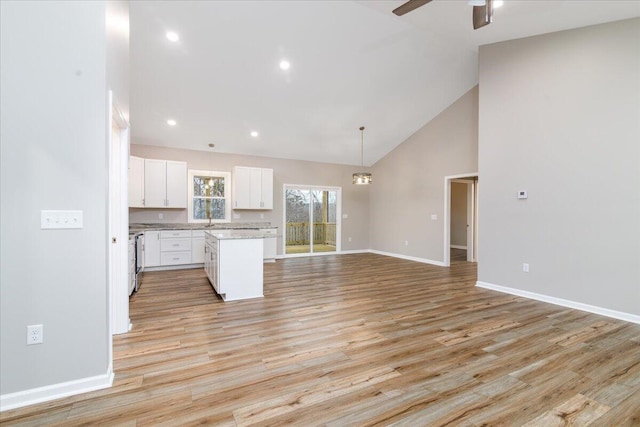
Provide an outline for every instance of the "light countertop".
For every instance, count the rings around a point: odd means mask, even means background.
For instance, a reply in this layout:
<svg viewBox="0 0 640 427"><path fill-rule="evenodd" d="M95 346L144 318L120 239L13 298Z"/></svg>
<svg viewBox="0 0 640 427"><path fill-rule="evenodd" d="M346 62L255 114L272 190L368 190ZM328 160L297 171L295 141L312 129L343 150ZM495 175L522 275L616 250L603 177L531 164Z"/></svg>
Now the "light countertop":
<svg viewBox="0 0 640 427"><path fill-rule="evenodd" d="M277 227L273 226L268 222L258 223L215 223L210 226L206 224L180 223L131 223L129 227L129 234L132 235L147 231L176 230L204 230L208 231L229 230L252 230L256 231L262 229L277 229Z"/></svg>
<svg viewBox="0 0 640 427"><path fill-rule="evenodd" d="M220 240L239 239L263 239L266 235L258 229L233 229L231 230L206 230L205 233L210 235Z"/></svg>

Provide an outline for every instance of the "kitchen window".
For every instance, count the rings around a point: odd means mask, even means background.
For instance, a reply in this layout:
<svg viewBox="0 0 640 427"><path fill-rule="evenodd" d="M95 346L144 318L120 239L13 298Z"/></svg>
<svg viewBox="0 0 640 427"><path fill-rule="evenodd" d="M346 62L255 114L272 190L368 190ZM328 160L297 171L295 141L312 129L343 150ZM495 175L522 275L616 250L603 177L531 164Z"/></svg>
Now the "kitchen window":
<svg viewBox="0 0 640 427"><path fill-rule="evenodd" d="M210 223L230 222L231 210L230 192L231 178L230 172L226 172L195 170L188 170L189 184L189 188L188 223Z"/></svg>

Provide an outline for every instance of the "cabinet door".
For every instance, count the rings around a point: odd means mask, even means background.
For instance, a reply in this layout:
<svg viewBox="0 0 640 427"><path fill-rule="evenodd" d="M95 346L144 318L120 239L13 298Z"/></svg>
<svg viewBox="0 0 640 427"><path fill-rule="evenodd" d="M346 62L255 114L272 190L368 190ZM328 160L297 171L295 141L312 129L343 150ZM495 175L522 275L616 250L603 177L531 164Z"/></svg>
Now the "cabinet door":
<svg viewBox="0 0 640 427"><path fill-rule="evenodd" d="M273 209L273 169L261 169L261 191L262 195L260 209Z"/></svg>
<svg viewBox="0 0 640 427"><path fill-rule="evenodd" d="M205 254L204 253L204 238L198 237L193 237L191 241L191 263L203 263Z"/></svg>
<svg viewBox="0 0 640 427"><path fill-rule="evenodd" d="M167 202L166 206L172 208L187 208L187 166L186 162L170 161L166 161L166 198Z"/></svg>
<svg viewBox="0 0 640 427"><path fill-rule="evenodd" d="M250 201L249 205L250 209L260 209L262 204L262 177L260 168L249 168L250 183L249 184Z"/></svg>
<svg viewBox="0 0 640 427"><path fill-rule="evenodd" d="M129 161L128 182L128 189L129 207L144 207L144 159L130 155Z"/></svg>
<svg viewBox="0 0 640 427"><path fill-rule="evenodd" d="M251 209L251 168L243 167L234 167L233 188L233 209Z"/></svg>
<svg viewBox="0 0 640 427"><path fill-rule="evenodd" d="M161 208L166 207L166 161L162 160L148 159L144 159L144 185L145 207L152 208Z"/></svg>
<svg viewBox="0 0 640 427"><path fill-rule="evenodd" d="M160 250L160 231L146 231L144 234L144 263L145 267L157 266L161 265Z"/></svg>
<svg viewBox="0 0 640 427"><path fill-rule="evenodd" d="M219 259L218 255L219 251L219 241L216 239L211 247L212 250L211 255L211 272L212 282L213 286L217 293L222 293L220 286L219 279Z"/></svg>

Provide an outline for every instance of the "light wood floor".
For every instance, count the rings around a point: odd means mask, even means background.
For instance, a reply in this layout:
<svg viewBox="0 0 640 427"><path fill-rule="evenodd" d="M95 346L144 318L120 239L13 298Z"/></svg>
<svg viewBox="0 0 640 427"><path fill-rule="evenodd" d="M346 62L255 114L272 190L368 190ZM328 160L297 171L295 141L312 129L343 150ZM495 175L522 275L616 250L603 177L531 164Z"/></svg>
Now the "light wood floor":
<svg viewBox="0 0 640 427"><path fill-rule="evenodd" d="M146 273L141 290L131 300L132 332L114 338L115 385L111 388L0 414L2 425L102 425L329 426L399 425L414 426L554 426L559 425L640 426L640 326L474 287L476 277L475 264L455 260L450 269L370 254L288 259L265 265L265 299L224 303L214 294L202 270Z"/></svg>

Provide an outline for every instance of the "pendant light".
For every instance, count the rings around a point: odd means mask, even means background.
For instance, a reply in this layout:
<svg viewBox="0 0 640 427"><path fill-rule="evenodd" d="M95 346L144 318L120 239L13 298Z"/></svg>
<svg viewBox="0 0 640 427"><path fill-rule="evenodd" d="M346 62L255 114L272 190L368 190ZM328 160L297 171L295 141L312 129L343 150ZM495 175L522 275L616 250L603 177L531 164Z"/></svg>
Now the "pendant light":
<svg viewBox="0 0 640 427"><path fill-rule="evenodd" d="M352 183L358 185L366 185L372 183L372 177L371 173L363 172L357 172L352 174L352 179L353 179ZM363 137L365 127L363 126L358 129L361 131L361 166L364 167L363 161L363 157L364 135Z"/></svg>

